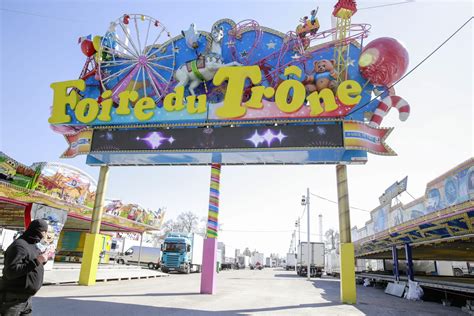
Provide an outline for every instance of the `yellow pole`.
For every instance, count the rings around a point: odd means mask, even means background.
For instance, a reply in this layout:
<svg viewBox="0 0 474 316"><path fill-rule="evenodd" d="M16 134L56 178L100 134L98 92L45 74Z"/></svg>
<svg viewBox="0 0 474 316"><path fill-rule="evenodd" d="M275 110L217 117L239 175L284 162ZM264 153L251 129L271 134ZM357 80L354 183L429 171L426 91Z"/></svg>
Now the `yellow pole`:
<svg viewBox="0 0 474 316"><path fill-rule="evenodd" d="M348 192L347 173L347 169L346 165L336 165L339 218L340 244L340 258L341 262L340 267L340 287L341 303L356 304L356 299L355 271L354 262L354 247L351 241L351 234L350 217Z"/></svg>
<svg viewBox="0 0 474 316"><path fill-rule="evenodd" d="M100 235L100 230L103 208L105 197L105 193L107 185L109 166L101 166L100 171L99 178L94 205L91 224L90 233L86 234L83 255L79 280L79 284L84 285L94 285L96 281L96 275L98 267L100 253L102 249L102 235Z"/></svg>

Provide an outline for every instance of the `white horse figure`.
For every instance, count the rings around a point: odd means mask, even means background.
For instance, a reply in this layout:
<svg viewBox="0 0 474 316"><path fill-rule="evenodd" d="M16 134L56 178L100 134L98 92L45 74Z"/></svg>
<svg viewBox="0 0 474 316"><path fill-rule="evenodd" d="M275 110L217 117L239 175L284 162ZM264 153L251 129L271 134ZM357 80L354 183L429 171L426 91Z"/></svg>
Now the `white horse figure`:
<svg viewBox="0 0 474 316"><path fill-rule="evenodd" d="M193 97L195 93L194 89L198 87L200 83L212 80L218 69L222 67L233 66L240 66L240 63L234 62L224 64L222 57L222 48L221 43L224 36L224 31L223 27L214 26L211 33L211 37L212 39L210 52L207 52L198 58L180 66L176 71L174 77L178 82L176 86L177 87L189 85L188 89Z"/></svg>

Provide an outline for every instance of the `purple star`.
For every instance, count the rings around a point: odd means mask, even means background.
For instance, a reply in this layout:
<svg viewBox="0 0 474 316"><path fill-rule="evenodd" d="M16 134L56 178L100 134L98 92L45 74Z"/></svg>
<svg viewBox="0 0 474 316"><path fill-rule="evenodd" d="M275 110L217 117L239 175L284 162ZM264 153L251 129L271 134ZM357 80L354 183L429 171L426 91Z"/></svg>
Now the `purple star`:
<svg viewBox="0 0 474 316"><path fill-rule="evenodd" d="M167 138L162 137L161 133L157 132L153 132L149 134L148 134L146 138L141 138L141 140L143 140L147 142L149 146L153 149L157 149L162 143L162 141L167 140Z"/></svg>
<svg viewBox="0 0 474 316"><path fill-rule="evenodd" d="M251 138L245 139L253 143L255 147L258 147L259 144L265 141L264 140L261 135L259 135L257 130L255 130L255 132Z"/></svg>
<svg viewBox="0 0 474 316"><path fill-rule="evenodd" d="M275 136L280 142L281 143L283 139L287 137L287 136L283 134L281 130L280 130L278 134Z"/></svg>
<svg viewBox="0 0 474 316"><path fill-rule="evenodd" d="M275 138L275 136L271 130L269 129L268 129L263 136L263 138L267 143L268 147L270 147L272 142Z"/></svg>

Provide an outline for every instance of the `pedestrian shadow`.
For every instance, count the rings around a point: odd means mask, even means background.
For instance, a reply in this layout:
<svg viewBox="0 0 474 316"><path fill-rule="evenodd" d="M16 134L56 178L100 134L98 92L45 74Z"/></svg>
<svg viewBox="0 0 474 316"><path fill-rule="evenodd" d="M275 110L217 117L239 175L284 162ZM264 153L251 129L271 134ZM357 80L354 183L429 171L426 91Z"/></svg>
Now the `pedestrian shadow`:
<svg viewBox="0 0 474 316"><path fill-rule="evenodd" d="M290 315L292 310L296 309L326 307L336 305L341 305L329 302L270 307L216 311L192 309L188 308L162 307L123 303L98 301L84 300L80 296L74 299L62 297L33 297L33 307L34 315L43 316L61 316L66 315L70 316L81 315L100 315L104 316L111 315L115 316L120 315L156 315L191 316L220 315L224 316L245 315L250 315L260 312L266 312L287 311Z"/></svg>

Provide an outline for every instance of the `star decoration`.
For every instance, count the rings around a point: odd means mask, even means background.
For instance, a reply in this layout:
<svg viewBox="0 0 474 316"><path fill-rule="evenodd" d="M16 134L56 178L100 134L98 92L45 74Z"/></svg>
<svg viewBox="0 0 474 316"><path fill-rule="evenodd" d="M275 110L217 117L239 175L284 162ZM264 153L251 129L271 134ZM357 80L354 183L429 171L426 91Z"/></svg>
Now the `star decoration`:
<svg viewBox="0 0 474 316"><path fill-rule="evenodd" d="M317 128L317 133L320 135L325 135L326 133L326 128L319 126Z"/></svg>
<svg viewBox="0 0 474 316"><path fill-rule="evenodd" d="M271 49L275 49L276 43L272 41L271 41L265 45L268 47L266 48Z"/></svg>
<svg viewBox="0 0 474 316"><path fill-rule="evenodd" d="M240 52L241 57L247 57L248 56L248 52L245 50L244 50Z"/></svg>
<svg viewBox="0 0 474 316"><path fill-rule="evenodd" d="M273 131L271 129L267 129L265 133L262 135L259 134L257 130L256 129L254 134L250 137L251 138L245 139L253 143L256 148L262 143L266 142L268 147L271 147L272 142L276 139L277 140L281 143L283 139L287 137L287 136L283 134L281 130L280 130L278 134L275 135Z"/></svg>
<svg viewBox="0 0 474 316"><path fill-rule="evenodd" d="M354 67L354 64L355 60L354 60L349 57L348 56L346 63L348 68L350 66Z"/></svg>
<svg viewBox="0 0 474 316"><path fill-rule="evenodd" d="M163 136L164 135L160 132L154 132L150 133L144 138L137 137L136 139L145 141L151 148L152 149L156 149L160 147L163 143L164 141L168 141L171 145L175 140L172 136L168 138Z"/></svg>

